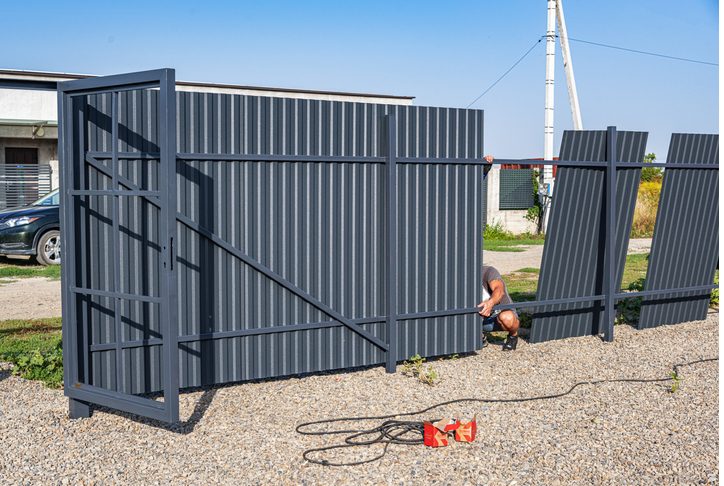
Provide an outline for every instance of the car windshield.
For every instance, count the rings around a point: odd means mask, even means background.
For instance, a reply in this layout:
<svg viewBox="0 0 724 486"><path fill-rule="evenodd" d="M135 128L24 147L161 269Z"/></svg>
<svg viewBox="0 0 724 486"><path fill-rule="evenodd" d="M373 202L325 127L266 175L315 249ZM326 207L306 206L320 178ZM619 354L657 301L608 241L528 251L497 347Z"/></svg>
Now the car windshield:
<svg viewBox="0 0 724 486"><path fill-rule="evenodd" d="M60 190L56 189L30 204L32 206L54 206L59 205L59 191Z"/></svg>

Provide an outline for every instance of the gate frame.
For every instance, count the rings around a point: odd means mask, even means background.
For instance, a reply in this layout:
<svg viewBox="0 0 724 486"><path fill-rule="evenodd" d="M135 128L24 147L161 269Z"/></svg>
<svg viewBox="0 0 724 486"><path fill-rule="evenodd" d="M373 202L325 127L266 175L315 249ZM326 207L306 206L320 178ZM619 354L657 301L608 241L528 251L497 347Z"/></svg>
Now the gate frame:
<svg viewBox="0 0 724 486"><path fill-rule="evenodd" d="M108 292L78 287L73 270L63 276L62 294L64 373L64 394L70 398L70 418L90 417L90 403L97 404L167 422L179 422L179 389L177 332L174 325L178 320L178 312L175 304L177 291L176 274L173 263L173 237L176 231L175 201L176 189L176 129L175 69L161 69L151 71L69 81L58 83L59 141L59 153L65 162L60 164L60 200L61 240L63 248L75 248L76 227L73 215L75 197L85 195L100 195L114 198L114 224L118 224L118 198L122 196L144 197L148 200L156 198L159 209L159 237L162 247L160 254L159 297L123 294L118 287L118 269L114 267L116 278L115 292ZM118 369L122 351L119 328L120 314L118 303L122 300L154 302L159 304L162 339L161 371L164 401L158 401L90 385L79 381L78 352L89 353L91 346L86 342L84 351L77 348L78 326L77 294L94 295L115 298L116 354L116 390L121 390L123 369ZM160 89L158 118L160 154L156 157L160 162L159 172L160 178L158 191L145 191L132 186L119 175L118 164L119 157L118 136L118 92L154 88ZM112 93L112 145L110 153L113 161L111 191L90 191L74 188L73 177L76 170L83 170L88 163L86 146L81 147L82 154L74 154L73 110L73 97ZM76 265L75 254L66 250L62 259L66 269L74 269ZM115 253L118 245L118 226L113 231ZM130 190L119 190L123 186Z"/></svg>

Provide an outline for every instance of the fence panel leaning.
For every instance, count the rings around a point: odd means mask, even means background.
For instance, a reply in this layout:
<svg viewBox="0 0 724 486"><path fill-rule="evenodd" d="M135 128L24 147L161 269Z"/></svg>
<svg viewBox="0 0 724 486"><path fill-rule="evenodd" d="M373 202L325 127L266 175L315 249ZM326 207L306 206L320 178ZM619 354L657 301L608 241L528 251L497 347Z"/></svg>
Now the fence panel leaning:
<svg viewBox="0 0 724 486"><path fill-rule="evenodd" d="M542 300L602 295L606 292L607 269L606 240L607 234L607 167L568 166L559 167L538 284L537 299ZM547 306L534 312L530 342L604 333L605 303L601 301L590 301ZM640 167L616 170L616 240L614 285L619 289L622 278L641 171ZM565 131L561 145L560 160L601 162L607 161L607 142L610 135L607 131ZM616 148L619 162L643 162L648 133L642 132L617 132Z"/></svg>
<svg viewBox="0 0 724 486"><path fill-rule="evenodd" d="M482 111L180 92L173 94L173 69L72 82L61 88L64 244L70 250L64 263L77 272L64 282L64 353L68 366L65 389L71 400L71 416L87 416L91 402L167 421L178 421L178 388L379 364L394 372L398 359L473 351L481 347L481 321L469 311L479 298L484 212L484 177ZM147 393L163 391L163 401L149 399ZM165 148L173 133L175 147Z"/></svg>
<svg viewBox="0 0 724 486"><path fill-rule="evenodd" d="M705 286L713 282L719 258L719 232L715 231L719 220L719 172L708 169L687 169L685 165L696 164L714 165L718 163L719 157L718 135L682 134L673 134L666 162L684 164L682 168L665 171L644 290L653 291L682 287ZM705 319L712 290L699 290L644 297L638 327L642 329L663 325Z"/></svg>

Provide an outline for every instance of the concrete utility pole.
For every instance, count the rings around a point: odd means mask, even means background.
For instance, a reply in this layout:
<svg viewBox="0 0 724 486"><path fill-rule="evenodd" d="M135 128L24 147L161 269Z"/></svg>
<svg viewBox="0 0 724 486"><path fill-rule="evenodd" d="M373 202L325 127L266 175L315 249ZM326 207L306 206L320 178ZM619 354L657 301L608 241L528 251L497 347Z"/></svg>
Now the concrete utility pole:
<svg viewBox="0 0 724 486"><path fill-rule="evenodd" d="M560 38L573 122L575 131L583 129L577 93L562 4L562 0L547 0L548 11L547 22L546 67L546 88L544 140L544 160L553 160L554 116L554 87L556 19ZM554 183L552 166L544 166L543 172L542 183L548 184L548 194L552 196ZM544 231L547 227L548 219L548 211L545 211L545 219L542 223Z"/></svg>
<svg viewBox="0 0 724 486"><path fill-rule="evenodd" d="M545 136L544 145L544 160L553 160L553 137L554 115L554 86L555 56L556 20L556 0L547 0L548 7L547 28L546 59L546 80L545 103L545 123L544 132ZM549 181L552 177L552 169L549 165L544 168L544 180Z"/></svg>

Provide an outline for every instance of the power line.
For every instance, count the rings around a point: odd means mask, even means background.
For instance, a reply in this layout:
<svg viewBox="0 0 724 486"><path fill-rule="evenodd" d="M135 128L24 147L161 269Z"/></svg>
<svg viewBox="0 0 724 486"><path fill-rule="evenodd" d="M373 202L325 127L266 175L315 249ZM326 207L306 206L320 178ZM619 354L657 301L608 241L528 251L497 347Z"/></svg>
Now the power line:
<svg viewBox="0 0 724 486"><path fill-rule="evenodd" d="M545 36L544 36L535 43L516 63L507 71L496 81L486 90L465 108L468 108L477 101L484 95L489 91L500 81L514 68L538 45Z"/></svg>
<svg viewBox="0 0 724 486"><path fill-rule="evenodd" d="M570 38L569 36L568 40L593 45L615 49L631 52L648 55L665 58L708 65L718 66L718 63L713 63L709 62L677 57L642 51L625 48L614 46L598 43L576 39Z"/></svg>
<svg viewBox="0 0 724 486"><path fill-rule="evenodd" d="M569 37L568 40L576 42L614 49L641 54L670 59L683 61L702 64L716 66L720 64L708 62L671 56L637 50L587 41L578 39L574 39ZM466 108L470 107L487 93L527 56L546 36L542 36L520 59L486 90L471 103ZM556 37L560 37L557 34Z"/></svg>

